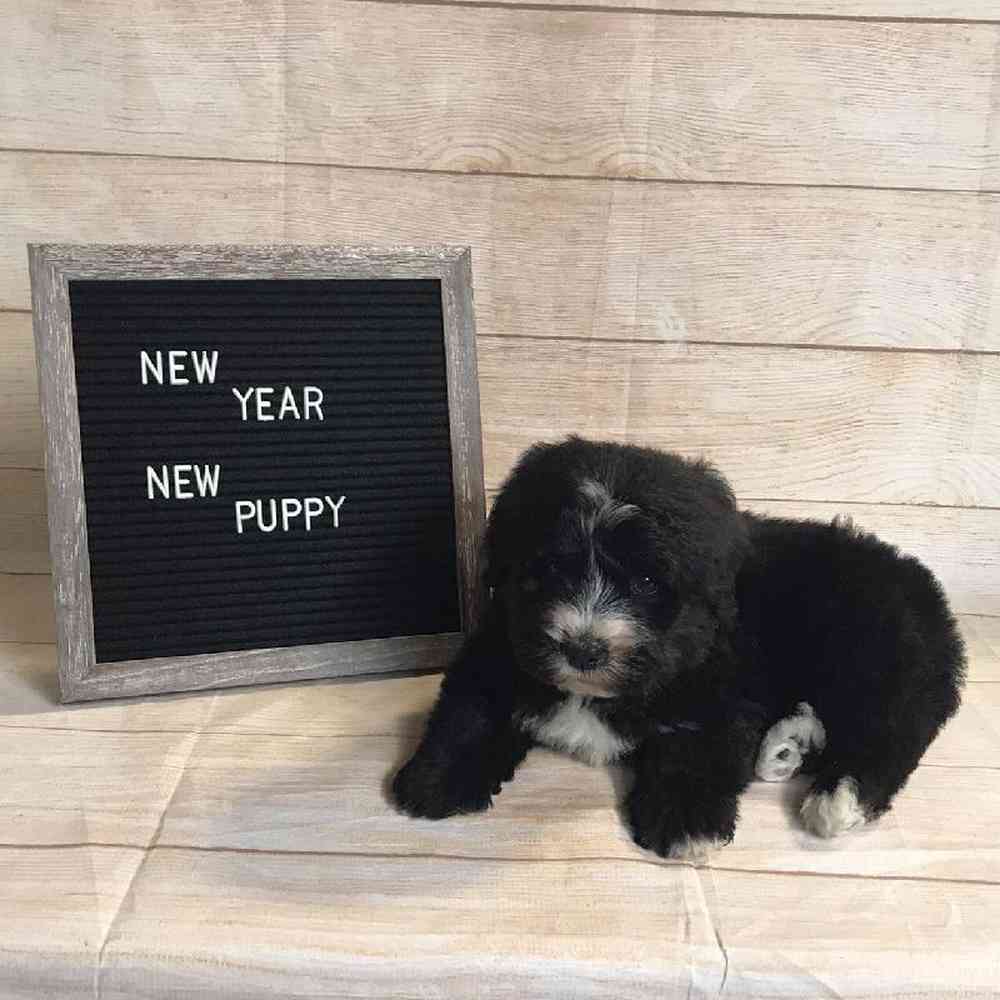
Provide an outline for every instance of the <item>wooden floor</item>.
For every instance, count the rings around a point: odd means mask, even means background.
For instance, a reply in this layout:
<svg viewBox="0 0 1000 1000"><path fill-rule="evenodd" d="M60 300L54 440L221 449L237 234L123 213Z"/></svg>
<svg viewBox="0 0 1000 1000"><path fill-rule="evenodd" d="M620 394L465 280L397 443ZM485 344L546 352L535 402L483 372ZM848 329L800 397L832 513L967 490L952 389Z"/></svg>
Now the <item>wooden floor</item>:
<svg viewBox="0 0 1000 1000"><path fill-rule="evenodd" d="M614 804L622 775L536 750L488 814L436 823L401 818L385 802L385 778L409 752L440 680L436 675L318 683L70 707L55 702L54 647L44 641L0 644L0 997L175 997L609 998L705 996L765 997L986 997L1000 988L1000 618L965 617L972 672L961 712L931 749L892 812L877 825L830 845L800 831L793 813L802 786L753 785L736 840L702 866L662 862L631 845Z"/></svg>

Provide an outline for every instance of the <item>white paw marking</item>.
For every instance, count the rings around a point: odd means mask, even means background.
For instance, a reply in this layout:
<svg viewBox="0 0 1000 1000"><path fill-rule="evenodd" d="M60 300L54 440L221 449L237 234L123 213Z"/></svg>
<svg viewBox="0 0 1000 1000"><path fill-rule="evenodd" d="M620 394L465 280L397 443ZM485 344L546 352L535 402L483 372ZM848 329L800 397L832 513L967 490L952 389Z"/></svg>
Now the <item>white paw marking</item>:
<svg viewBox="0 0 1000 1000"><path fill-rule="evenodd" d="M773 782L788 780L799 770L806 755L813 750L822 750L826 743L825 728L808 703L802 702L796 706L796 712L773 725L763 739L755 767L756 776L761 780Z"/></svg>
<svg viewBox="0 0 1000 1000"><path fill-rule="evenodd" d="M858 783L853 777L847 776L842 778L833 792L810 793L803 802L800 812L805 828L820 837L829 838L837 836L863 824L866 818L858 797Z"/></svg>
<svg viewBox="0 0 1000 1000"><path fill-rule="evenodd" d="M719 849L724 845L722 841L712 838L685 837L685 839L671 846L668 852L668 857L672 859L693 862L697 862L706 860L710 851Z"/></svg>
<svg viewBox="0 0 1000 1000"><path fill-rule="evenodd" d="M570 695L550 714L542 718L528 717L521 719L521 725L536 736L539 741L551 748L568 752L579 757L592 764L604 764L613 761L630 749L631 745L608 727L589 707L589 699L579 695Z"/></svg>

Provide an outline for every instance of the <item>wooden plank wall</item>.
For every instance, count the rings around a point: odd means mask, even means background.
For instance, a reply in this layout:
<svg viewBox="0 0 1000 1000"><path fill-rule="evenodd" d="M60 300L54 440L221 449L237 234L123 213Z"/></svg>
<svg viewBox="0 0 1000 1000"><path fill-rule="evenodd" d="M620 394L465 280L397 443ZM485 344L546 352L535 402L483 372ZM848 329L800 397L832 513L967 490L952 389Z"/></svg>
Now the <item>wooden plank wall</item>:
<svg viewBox="0 0 1000 1000"><path fill-rule="evenodd" d="M31 338L25 244L30 241L461 242L473 246L488 488L495 490L520 448L573 431L708 455L728 473L747 507L797 516L846 514L927 560L941 574L959 611L1000 616L1000 9L994 0L636 0L431 3L352 0L259 0L255 2L8 0L0 18L0 487L0 590L18 604L48 570L42 491L42 448ZM47 622L14 612L0 617L0 641L47 632Z"/></svg>

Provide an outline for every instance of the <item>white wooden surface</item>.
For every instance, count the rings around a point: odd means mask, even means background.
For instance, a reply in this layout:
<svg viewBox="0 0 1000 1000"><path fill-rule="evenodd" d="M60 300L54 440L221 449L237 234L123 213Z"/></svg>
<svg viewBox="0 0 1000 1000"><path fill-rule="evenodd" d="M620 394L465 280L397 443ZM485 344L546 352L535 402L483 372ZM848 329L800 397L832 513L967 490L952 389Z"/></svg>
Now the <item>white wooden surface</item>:
<svg viewBox="0 0 1000 1000"><path fill-rule="evenodd" d="M903 23L797 18L668 17L628 10L549 10L518 6L393 4L335 0L263 0L250 6L168 0L136 9L129 0L107 0L83 7L50 0L12 0L3 74L10 82L0 105L8 147L230 158L396 168L578 176L620 176L707 181L896 186L972 190L1000 188L993 70L1000 25Z"/></svg>
<svg viewBox="0 0 1000 1000"><path fill-rule="evenodd" d="M46 643L0 643L0 997L470 997L609 997L718 996L745 997L902 997L991 996L1000 978L1000 848L995 835L1000 811L1000 619L966 617L971 674L963 708L929 752L892 811L876 825L831 844L808 837L793 820L803 784L751 786L736 841L699 867L660 861L631 845L615 806L621 775L536 750L487 814L434 823L399 817L385 800L385 779L412 748L439 682L438 675L324 682L72 707L55 704L54 648Z"/></svg>
<svg viewBox="0 0 1000 1000"><path fill-rule="evenodd" d="M792 187L777 185L710 185L367 170L187 159L0 152L0 207L7 227L0 243L0 310L30 310L25 243L42 241L203 242L357 242L360 234L383 243L455 242L472 245L478 329L481 335L874 347L891 349L1000 350L998 262L1000 258L1000 195ZM10 334L16 336L20 317L0 315Z"/></svg>

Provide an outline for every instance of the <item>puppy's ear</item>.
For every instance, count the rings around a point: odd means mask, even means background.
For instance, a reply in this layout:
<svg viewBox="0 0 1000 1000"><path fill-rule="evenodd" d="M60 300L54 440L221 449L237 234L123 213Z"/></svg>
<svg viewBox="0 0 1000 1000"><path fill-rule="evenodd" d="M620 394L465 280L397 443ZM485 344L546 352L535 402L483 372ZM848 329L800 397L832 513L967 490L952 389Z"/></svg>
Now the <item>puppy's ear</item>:
<svg viewBox="0 0 1000 1000"><path fill-rule="evenodd" d="M703 580L707 598L722 622L732 624L736 621L737 610L735 591L736 578L749 550L748 530L745 517L738 508L731 488L727 480L711 466L704 464L701 471L705 474L706 487L703 496L703 512L706 516L702 541L706 572Z"/></svg>
<svg viewBox="0 0 1000 1000"><path fill-rule="evenodd" d="M736 616L735 581L747 551L747 532L745 520L738 508L730 485L708 462L683 460L680 464L671 456L673 464L663 479L670 485L660 493L655 516L665 536L664 559L673 562L681 590L709 607L721 622L731 622Z"/></svg>
<svg viewBox="0 0 1000 1000"><path fill-rule="evenodd" d="M480 562L484 582L494 593L505 584L515 566L517 549L520 541L517 536L517 525L521 519L516 485L508 481L496 498L488 516L481 549Z"/></svg>
<svg viewBox="0 0 1000 1000"><path fill-rule="evenodd" d="M495 591L505 583L523 560L541 544L545 528L556 516L560 507L562 471L554 461L558 446L544 443L534 446L524 453L500 489L488 517L481 552L481 563L484 582Z"/></svg>

